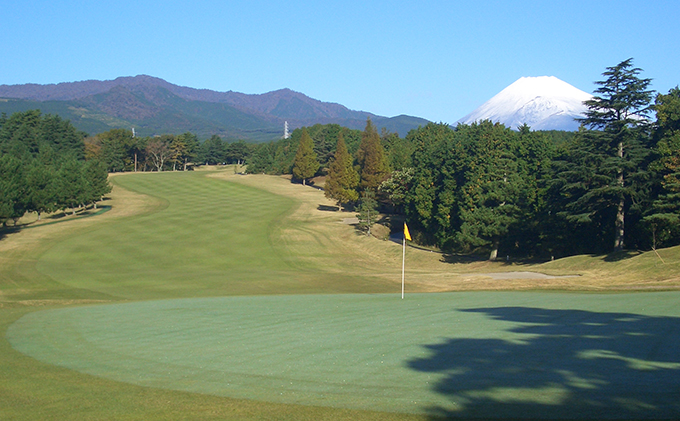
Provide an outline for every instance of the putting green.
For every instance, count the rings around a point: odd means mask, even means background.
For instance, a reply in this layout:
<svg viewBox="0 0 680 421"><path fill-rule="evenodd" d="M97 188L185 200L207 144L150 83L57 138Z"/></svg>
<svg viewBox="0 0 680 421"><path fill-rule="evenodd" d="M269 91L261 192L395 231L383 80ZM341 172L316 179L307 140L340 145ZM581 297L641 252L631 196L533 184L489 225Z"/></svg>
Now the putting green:
<svg viewBox="0 0 680 421"><path fill-rule="evenodd" d="M674 418L680 415L680 293L606 294L478 292L474 293L411 294L401 301L398 294L253 296L164 300L46 310L27 314L8 329L7 337L14 348L40 361L98 376L139 385L266 401L411 413L434 413L466 417L645 418Z"/></svg>

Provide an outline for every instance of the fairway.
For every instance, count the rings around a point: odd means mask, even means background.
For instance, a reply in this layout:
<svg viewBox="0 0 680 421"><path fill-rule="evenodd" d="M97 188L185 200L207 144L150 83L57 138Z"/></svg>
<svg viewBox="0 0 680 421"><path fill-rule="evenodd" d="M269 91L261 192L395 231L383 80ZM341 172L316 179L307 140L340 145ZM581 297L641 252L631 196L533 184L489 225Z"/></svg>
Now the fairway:
<svg viewBox="0 0 680 421"><path fill-rule="evenodd" d="M151 196L155 205L150 212L99 226L82 235L74 236L61 241L41 256L36 269L63 285L103 293L118 299L146 299L194 296L235 295L273 293L299 293L356 290L363 277L338 277L330 273L319 279L320 266L302 267L295 256L291 256L280 233L286 218L297 206L295 200L258 189L205 177L205 173L186 172L117 176L113 181L124 188Z"/></svg>
<svg viewBox="0 0 680 421"><path fill-rule="evenodd" d="M620 294L494 293L412 294L402 301L397 294L274 296L168 300L51 310L27 314L10 328L7 335L14 348L41 361L90 374L139 385L274 402L394 412L444 414L469 417L608 418L672 418L680 415L680 324L679 293Z"/></svg>

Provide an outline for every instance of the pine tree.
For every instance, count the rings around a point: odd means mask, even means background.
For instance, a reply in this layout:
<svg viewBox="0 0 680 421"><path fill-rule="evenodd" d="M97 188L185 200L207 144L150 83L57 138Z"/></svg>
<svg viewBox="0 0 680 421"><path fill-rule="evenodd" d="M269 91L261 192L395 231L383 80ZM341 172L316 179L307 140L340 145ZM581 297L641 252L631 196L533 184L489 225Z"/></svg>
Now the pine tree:
<svg viewBox="0 0 680 421"><path fill-rule="evenodd" d="M72 213L75 215L77 207L85 203L87 196L87 183L83 173L83 167L77 160L69 156L64 158L57 175L55 182L57 186L58 195L57 202L57 207L63 209L68 207L72 208Z"/></svg>
<svg viewBox="0 0 680 421"><path fill-rule="evenodd" d="M93 203L95 208L97 207L96 203L101 200L103 196L111 192L112 188L108 181L108 174L103 164L98 161L87 161L83 168L83 174L87 187L85 197L86 203Z"/></svg>
<svg viewBox="0 0 680 421"><path fill-rule="evenodd" d="M292 172L295 179L302 180L303 185L306 185L306 180L313 177L319 169L319 165L316 154L314 151L314 144L305 127L303 128L300 142L296 154L293 166Z"/></svg>
<svg viewBox="0 0 680 421"><path fill-rule="evenodd" d="M357 159L361 168L360 183L360 187L365 190L377 191L380 184L388 178L390 173L385 153L378 133L375 127L369 118L365 129L362 135L361 143L357 155Z"/></svg>
<svg viewBox="0 0 680 421"><path fill-rule="evenodd" d="M596 150L606 154L599 171L610 179L599 196L608 202L610 206L616 209L614 248L618 250L624 247L625 231L625 215L630 202L636 195L641 187L637 179L643 179L643 164L650 151L646 144L648 140L646 131L648 124L647 117L650 111L650 104L652 97L652 91L647 89L652 80L638 78L641 69L632 67L632 59L628 59L613 67L609 67L603 74L608 79L596 82L600 87L595 91L596 96L584 103L588 108L585 118L580 120L586 127L598 131L587 133L586 141L596 146Z"/></svg>
<svg viewBox="0 0 680 421"><path fill-rule="evenodd" d="M371 190L365 190L362 194L362 198L358 210L357 218L359 219L359 226L362 230L366 231L367 235L371 235L371 227L377 222L378 218L377 203L374 192Z"/></svg>
<svg viewBox="0 0 680 421"><path fill-rule="evenodd" d="M0 220L4 225L8 219L14 219L15 223L25 213L27 192L22 161L18 158L9 154L4 154L0 153Z"/></svg>
<svg viewBox="0 0 680 421"><path fill-rule="evenodd" d="M359 176L353 166L353 160L347 149L342 132L338 132L338 136L336 150L334 157L331 161L325 185L325 197L336 200L338 205L339 209L345 204L357 201L359 196L356 189L359 183Z"/></svg>
<svg viewBox="0 0 680 421"><path fill-rule="evenodd" d="M56 210L57 202L57 194L55 190L55 181L56 175L52 167L44 164L37 159L31 161L26 170L25 182L27 190L28 204L27 210L36 212L38 216L38 220L41 220L41 215Z"/></svg>
<svg viewBox="0 0 680 421"><path fill-rule="evenodd" d="M677 87L670 90L667 95L657 95L654 108L657 114L657 121L655 127L655 135L657 141L656 152L659 158L651 165L660 178L661 190L644 220L651 225L653 237L653 248L658 244L667 245L676 245L680 239L680 89Z"/></svg>
<svg viewBox="0 0 680 421"><path fill-rule="evenodd" d="M513 150L518 142L518 134L498 123L494 124L487 120L461 129L468 140L465 168L467 168L461 179L462 184L458 190L458 201L460 224L460 231L456 234L457 241L462 247L472 250L481 247L490 249L489 260L496 260L500 244L509 231L512 225L519 223L520 206L526 195L526 177L521 176L517 168L519 161Z"/></svg>

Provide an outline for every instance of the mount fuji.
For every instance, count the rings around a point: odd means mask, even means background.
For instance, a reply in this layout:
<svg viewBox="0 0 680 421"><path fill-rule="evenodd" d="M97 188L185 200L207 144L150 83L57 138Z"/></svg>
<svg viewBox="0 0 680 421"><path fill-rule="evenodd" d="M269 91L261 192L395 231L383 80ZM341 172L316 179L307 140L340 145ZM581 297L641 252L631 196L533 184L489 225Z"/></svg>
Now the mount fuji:
<svg viewBox="0 0 680 421"><path fill-rule="evenodd" d="M593 98L589 94L553 76L541 76L539 77L522 77L507 87L471 113L459 120L458 123L469 124L482 120L490 120L494 122L499 122L510 128L515 129L525 123L530 126L532 130L558 130L573 131L577 130L580 124L573 119L583 117L587 108L582 102Z"/></svg>

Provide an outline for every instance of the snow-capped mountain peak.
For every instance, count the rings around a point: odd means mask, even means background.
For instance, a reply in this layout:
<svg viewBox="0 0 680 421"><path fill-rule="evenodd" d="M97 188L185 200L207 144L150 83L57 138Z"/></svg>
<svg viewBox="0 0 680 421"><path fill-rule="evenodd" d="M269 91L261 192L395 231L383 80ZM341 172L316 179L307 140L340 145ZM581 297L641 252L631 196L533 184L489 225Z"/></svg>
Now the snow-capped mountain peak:
<svg viewBox="0 0 680 421"><path fill-rule="evenodd" d="M477 121L489 119L494 122L499 122L511 128L515 129L525 123L529 125L533 130L577 130L579 125L574 119L583 116L587 108L583 105L583 101L590 99L591 95L553 76L542 76L538 77L523 77L507 87L471 113L459 120L459 123L470 124Z"/></svg>

